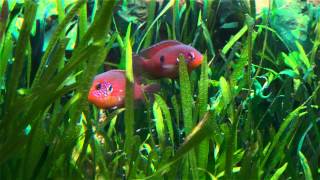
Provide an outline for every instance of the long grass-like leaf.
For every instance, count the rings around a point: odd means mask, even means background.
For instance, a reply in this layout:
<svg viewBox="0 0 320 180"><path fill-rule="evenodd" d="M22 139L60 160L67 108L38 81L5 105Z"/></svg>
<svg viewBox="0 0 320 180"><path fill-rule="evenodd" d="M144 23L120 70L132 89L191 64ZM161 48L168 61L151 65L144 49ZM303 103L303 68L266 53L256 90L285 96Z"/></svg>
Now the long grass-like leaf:
<svg viewBox="0 0 320 180"><path fill-rule="evenodd" d="M153 107L153 112L155 119L155 124L156 130L160 144L160 148L163 150L165 146L165 140L166 142L165 135L164 126L164 122L163 118L164 119L160 108L157 102L154 102Z"/></svg>
<svg viewBox="0 0 320 180"><path fill-rule="evenodd" d="M227 54L228 52L231 48L245 33L248 30L248 26L246 24L236 35L232 37L224 47L222 50L223 55L224 54Z"/></svg>
<svg viewBox="0 0 320 180"><path fill-rule="evenodd" d="M198 103L199 115L199 119L200 119L204 116L207 111L208 105L208 87L209 83L208 72L207 56L205 54L201 68L201 72L200 79L198 83ZM199 167L203 169L207 169L208 158L209 148L209 142L208 140L204 140L199 146L198 151L198 159ZM201 175L200 178L204 178L205 173Z"/></svg>
<svg viewBox="0 0 320 180"><path fill-rule="evenodd" d="M277 170L274 174L270 179L271 180L278 180L284 172L286 170L288 163L286 163L278 169Z"/></svg>
<svg viewBox="0 0 320 180"><path fill-rule="evenodd" d="M134 82L132 64L132 49L130 40L131 24L127 27L127 31L125 39L125 56L124 56L126 64L126 90L125 95L126 93L125 104L125 108L126 108L124 116L125 130L126 135L125 144L125 151L129 157L131 155L133 144L134 124Z"/></svg>
<svg viewBox="0 0 320 180"><path fill-rule="evenodd" d="M263 159L262 164L261 166L264 167L264 166L269 158L269 157L271 153L277 145L279 141L281 136L285 131L285 130L291 122L297 118L303 109L304 110L306 107L302 105L298 107L293 111L286 117L281 125L281 126L277 133L273 139L272 143L266 155Z"/></svg>
<svg viewBox="0 0 320 180"><path fill-rule="evenodd" d="M181 104L183 108L182 110L184 125L185 131L187 135L191 132L192 126L193 128L194 123L192 119L192 111L193 101L191 89L190 81L186 63L183 57L179 57L179 78L180 82L181 98Z"/></svg>
<svg viewBox="0 0 320 180"><path fill-rule="evenodd" d="M1 54L0 65L0 89L4 89L5 87L5 76L7 69L8 62L12 55L11 54L13 49L12 44L12 36L8 35L6 35L4 40L3 47ZM1 98L0 101L1 103Z"/></svg>
<svg viewBox="0 0 320 180"><path fill-rule="evenodd" d="M169 133L170 141L172 142L172 146L174 146L174 133L172 123L173 123L172 120L169 109L166 103L159 95L155 94L155 100L159 106L164 116L165 123Z"/></svg>
<svg viewBox="0 0 320 180"><path fill-rule="evenodd" d="M300 160L302 166L304 171L305 179L310 180L314 179L313 178L310 167L309 166L308 162L304 155L300 150L298 153Z"/></svg>
<svg viewBox="0 0 320 180"><path fill-rule="evenodd" d="M152 24L154 17L156 13L156 0L151 0L149 4L148 5L148 9L147 26L145 27L150 27ZM153 36L153 33L148 33L148 35L146 37L144 44L144 48L146 48L151 44ZM150 32L152 32L154 28L152 28L151 27Z"/></svg>
<svg viewBox="0 0 320 180"><path fill-rule="evenodd" d="M77 12L86 1L82 0L79 0L74 6L67 14L60 24L58 26L52 36L48 44L48 46L45 52L40 61L40 64L34 79L34 81L32 85L32 87L34 87L38 85L38 82L45 68L45 66L47 62L47 60L54 47L54 46L64 31L68 24L72 19Z"/></svg>
<svg viewBox="0 0 320 180"><path fill-rule="evenodd" d="M29 37L31 30L33 22L34 22L37 9L37 5L34 2L30 1L26 1L24 8L25 8L25 12L29 12L24 14L24 20L19 37L16 48L15 55L15 59L10 76L9 80L8 89L6 99L6 107L11 107L13 104L15 99L16 93L16 91L18 87L20 77L21 77L24 60L28 42L29 42ZM9 112L8 109L7 112Z"/></svg>
<svg viewBox="0 0 320 180"><path fill-rule="evenodd" d="M144 35L140 41L139 46L138 44L137 52L139 51L141 47L143 42L147 35L151 30L155 24L160 18L160 17L164 15L164 13L168 11L170 7L172 7L175 1L176 0L170 0L166 6L164 8L154 20L150 26L149 26Z"/></svg>
<svg viewBox="0 0 320 180"><path fill-rule="evenodd" d="M207 113L203 118L192 131L186 138L185 141L181 147L179 148L174 157L173 157L164 165L159 168L158 169L156 173L151 176L147 177L149 178L153 178L159 175L167 170L187 153L193 148L200 144L204 138L211 135L212 131L217 128L213 126L215 125L215 123L211 123L216 120L217 116L212 112L211 113Z"/></svg>

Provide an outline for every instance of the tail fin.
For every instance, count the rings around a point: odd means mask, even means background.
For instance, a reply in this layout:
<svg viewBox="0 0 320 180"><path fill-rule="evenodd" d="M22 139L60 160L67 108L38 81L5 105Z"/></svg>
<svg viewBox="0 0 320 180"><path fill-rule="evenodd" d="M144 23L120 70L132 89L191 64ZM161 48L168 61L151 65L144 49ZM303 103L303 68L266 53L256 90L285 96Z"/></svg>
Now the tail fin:
<svg viewBox="0 0 320 180"><path fill-rule="evenodd" d="M144 58L140 56L139 55L134 53L135 54L132 54L133 71L133 73L136 75L141 75L143 71L143 64Z"/></svg>

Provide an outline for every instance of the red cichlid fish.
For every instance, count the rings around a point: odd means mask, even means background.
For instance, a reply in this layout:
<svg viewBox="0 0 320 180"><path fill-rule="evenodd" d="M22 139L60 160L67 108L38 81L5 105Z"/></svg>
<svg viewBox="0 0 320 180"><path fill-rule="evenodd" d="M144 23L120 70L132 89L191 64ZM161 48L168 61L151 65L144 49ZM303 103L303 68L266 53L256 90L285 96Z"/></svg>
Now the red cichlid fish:
<svg viewBox="0 0 320 180"><path fill-rule="evenodd" d="M112 70L105 72L96 76L89 91L88 97L88 101L100 108L105 109L120 107L124 106L126 80L125 75L125 71L121 70ZM144 92L148 93L149 92L153 92L157 91L160 87L156 84L152 84L147 86L144 86L135 82L134 85L134 100L144 100Z"/></svg>
<svg viewBox="0 0 320 180"><path fill-rule="evenodd" d="M134 67L135 74L137 74L145 72L155 78L160 78L164 77L175 78L178 76L178 64L179 60L178 58L181 53L184 57L187 63L189 71L191 71L200 65L203 61L203 57L201 53L191 46L182 43L174 40L166 40L159 43L155 44L148 48L142 50L139 54L133 55L133 59Z"/></svg>

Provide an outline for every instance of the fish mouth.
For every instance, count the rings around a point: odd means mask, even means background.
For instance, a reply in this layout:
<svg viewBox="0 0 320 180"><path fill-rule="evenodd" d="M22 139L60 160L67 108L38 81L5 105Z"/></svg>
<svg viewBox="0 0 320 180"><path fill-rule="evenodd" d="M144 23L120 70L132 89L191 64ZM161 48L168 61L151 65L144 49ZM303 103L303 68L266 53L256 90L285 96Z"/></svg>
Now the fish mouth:
<svg viewBox="0 0 320 180"><path fill-rule="evenodd" d="M177 65L173 64L166 64L161 66L163 67L162 68L166 70L175 70L177 67Z"/></svg>

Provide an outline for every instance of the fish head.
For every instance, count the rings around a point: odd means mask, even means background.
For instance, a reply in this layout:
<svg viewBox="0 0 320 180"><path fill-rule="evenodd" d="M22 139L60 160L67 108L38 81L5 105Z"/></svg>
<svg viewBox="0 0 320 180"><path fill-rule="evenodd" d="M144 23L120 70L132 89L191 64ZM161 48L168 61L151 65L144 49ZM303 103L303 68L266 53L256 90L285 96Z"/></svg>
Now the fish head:
<svg viewBox="0 0 320 180"><path fill-rule="evenodd" d="M125 87L124 82L125 84L125 78L113 77L118 74L114 74L107 72L101 74L96 76L93 82L89 91L88 97L88 101L92 103L98 107L103 109L107 109L116 107L121 106L124 104L124 98L125 94L124 91Z"/></svg>
<svg viewBox="0 0 320 180"><path fill-rule="evenodd" d="M203 55L197 50L191 46L185 45L180 45L180 48L178 45L177 48L179 48L179 54L177 58L177 63L179 60L179 55L183 55L184 59L188 66L189 70L192 70L198 67L203 61Z"/></svg>
<svg viewBox="0 0 320 180"><path fill-rule="evenodd" d="M154 66L158 66L167 72L172 71L178 72L179 56L181 55L183 56L186 63L187 63L188 67L189 70L193 70L201 64L203 60L203 56L201 53L191 46L182 44L178 45L164 49L160 51L155 55L153 60Z"/></svg>

